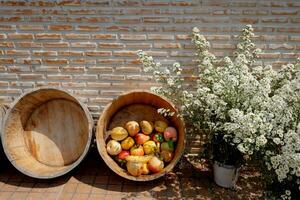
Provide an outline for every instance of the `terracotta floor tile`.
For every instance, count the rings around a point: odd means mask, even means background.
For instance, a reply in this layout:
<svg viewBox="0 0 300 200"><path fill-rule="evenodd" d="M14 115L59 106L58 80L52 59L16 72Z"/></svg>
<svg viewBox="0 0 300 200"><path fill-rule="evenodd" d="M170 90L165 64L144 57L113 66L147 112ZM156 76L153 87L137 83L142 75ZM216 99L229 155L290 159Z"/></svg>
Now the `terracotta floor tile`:
<svg viewBox="0 0 300 200"><path fill-rule="evenodd" d="M101 200L105 198L105 194L92 194L90 195L88 200Z"/></svg>
<svg viewBox="0 0 300 200"><path fill-rule="evenodd" d="M42 193L30 192L28 195L26 200L39 200L43 199L44 195L44 193Z"/></svg>
<svg viewBox="0 0 300 200"><path fill-rule="evenodd" d="M2 192L1 190L0 195L0 199L3 200L7 200L12 196L13 192Z"/></svg>
<svg viewBox="0 0 300 200"><path fill-rule="evenodd" d="M85 184L82 183L78 184L78 185L76 189L76 193L90 193L92 188L92 186L88 184Z"/></svg>
<svg viewBox="0 0 300 200"><path fill-rule="evenodd" d="M45 192L44 197L43 199L48 200L57 200L58 196L59 198L59 193L46 193Z"/></svg>
<svg viewBox="0 0 300 200"><path fill-rule="evenodd" d="M14 192L11 197L12 200L23 200L27 198L25 197L27 197L29 193L27 192Z"/></svg>
<svg viewBox="0 0 300 200"><path fill-rule="evenodd" d="M1 191L11 192L16 191L16 190L18 187L19 183L15 182L10 182L6 183L6 184L2 186Z"/></svg>
<svg viewBox="0 0 300 200"><path fill-rule="evenodd" d="M77 183L68 183L63 186L63 190L61 190L65 193L74 193L78 185Z"/></svg>
<svg viewBox="0 0 300 200"><path fill-rule="evenodd" d="M112 195L106 195L104 199L105 200L121 200L122 198L121 194L114 194Z"/></svg>
<svg viewBox="0 0 300 200"><path fill-rule="evenodd" d="M72 193L61 193L57 198L57 200L71 200L74 194Z"/></svg>
<svg viewBox="0 0 300 200"><path fill-rule="evenodd" d="M92 188L92 192L90 193L95 194L107 194L107 185L98 184L94 184Z"/></svg>
<svg viewBox="0 0 300 200"><path fill-rule="evenodd" d="M72 199L73 200L87 200L89 198L89 194L75 194Z"/></svg>

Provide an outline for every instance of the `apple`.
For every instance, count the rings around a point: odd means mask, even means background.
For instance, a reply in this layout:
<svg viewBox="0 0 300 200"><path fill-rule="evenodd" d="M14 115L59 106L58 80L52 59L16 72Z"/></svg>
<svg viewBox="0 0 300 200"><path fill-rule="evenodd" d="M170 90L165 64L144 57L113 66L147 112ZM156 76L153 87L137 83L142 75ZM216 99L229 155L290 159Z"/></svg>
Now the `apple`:
<svg viewBox="0 0 300 200"><path fill-rule="evenodd" d="M165 142L161 143L160 149L162 150L160 151L166 151L173 152L175 148L174 147L174 142L170 140L170 141Z"/></svg>
<svg viewBox="0 0 300 200"><path fill-rule="evenodd" d="M152 135L151 140L155 141L156 142L163 142L164 140L164 139L163 135L159 133L156 133Z"/></svg>
<svg viewBox="0 0 300 200"><path fill-rule="evenodd" d="M174 142L178 141L177 140L177 130L173 127L169 127L165 129L164 133L164 137L166 141L172 140Z"/></svg>
<svg viewBox="0 0 300 200"><path fill-rule="evenodd" d="M163 152L162 150L160 154L163 159L164 162L170 162L173 158L173 154L174 156L173 152L167 151L164 150Z"/></svg>
<svg viewBox="0 0 300 200"><path fill-rule="evenodd" d="M164 166L164 162L159 159L155 156L153 157L149 160L148 165L147 165L149 170L154 173L157 173L163 170Z"/></svg>
<svg viewBox="0 0 300 200"><path fill-rule="evenodd" d="M130 153L131 155L136 156L143 156L144 154L143 146L133 146L132 148L131 146Z"/></svg>
<svg viewBox="0 0 300 200"><path fill-rule="evenodd" d="M126 150L122 150L118 155L118 159L125 160L126 157L130 155L130 152Z"/></svg>
<svg viewBox="0 0 300 200"><path fill-rule="evenodd" d="M135 136L135 140L137 144L144 144L146 142L150 140L150 136L140 133L139 133Z"/></svg>

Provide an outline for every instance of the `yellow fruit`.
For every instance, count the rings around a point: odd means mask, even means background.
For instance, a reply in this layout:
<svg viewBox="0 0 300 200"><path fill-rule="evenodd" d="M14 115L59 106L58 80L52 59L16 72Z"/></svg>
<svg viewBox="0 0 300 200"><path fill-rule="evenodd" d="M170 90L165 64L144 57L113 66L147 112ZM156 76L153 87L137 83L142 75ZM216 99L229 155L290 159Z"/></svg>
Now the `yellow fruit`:
<svg viewBox="0 0 300 200"><path fill-rule="evenodd" d="M156 152L157 148L156 143L153 141L148 141L143 144L144 151L146 155L153 154Z"/></svg>
<svg viewBox="0 0 300 200"><path fill-rule="evenodd" d="M166 122L162 121L155 121L154 126L156 131L161 133L165 132L164 131L168 126L168 124Z"/></svg>
<svg viewBox="0 0 300 200"><path fill-rule="evenodd" d="M130 136L134 136L140 131L140 127L138 123L139 122L134 121L130 121L126 123L125 127L128 132Z"/></svg>
<svg viewBox="0 0 300 200"><path fill-rule="evenodd" d="M112 139L119 141L121 141L127 137L128 136L128 132L122 127L116 127L111 130L111 135Z"/></svg>
<svg viewBox="0 0 300 200"><path fill-rule="evenodd" d="M134 144L134 139L131 137L127 137L126 139L121 142L121 145L122 149L127 150L129 150Z"/></svg>
<svg viewBox="0 0 300 200"><path fill-rule="evenodd" d="M142 175L143 169L143 163L138 162L134 162L128 161L126 165L127 169L127 170L129 173L130 174L133 176L137 177L141 175Z"/></svg>
<svg viewBox="0 0 300 200"><path fill-rule="evenodd" d="M110 140L107 144L106 148L108 153L111 155L118 155L122 150L120 143L114 140Z"/></svg>
<svg viewBox="0 0 300 200"><path fill-rule="evenodd" d="M142 169L142 174L145 175L149 174L150 172L148 168L147 163L144 163Z"/></svg>
<svg viewBox="0 0 300 200"><path fill-rule="evenodd" d="M147 135L151 134L154 128L153 123L148 121L143 120L143 121L140 122L140 126L142 130L143 133Z"/></svg>
<svg viewBox="0 0 300 200"><path fill-rule="evenodd" d="M153 156L145 155L147 156L135 156L129 155L131 156L127 156L125 159L126 161L131 162L147 163Z"/></svg>

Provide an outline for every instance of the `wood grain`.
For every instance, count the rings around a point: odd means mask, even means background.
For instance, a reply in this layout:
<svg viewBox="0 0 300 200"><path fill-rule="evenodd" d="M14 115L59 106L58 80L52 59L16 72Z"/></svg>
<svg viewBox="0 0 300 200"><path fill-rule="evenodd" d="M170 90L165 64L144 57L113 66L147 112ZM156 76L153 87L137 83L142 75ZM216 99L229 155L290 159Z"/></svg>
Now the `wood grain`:
<svg viewBox="0 0 300 200"><path fill-rule="evenodd" d="M78 165L87 153L91 142L93 123L92 118L86 106L81 103L77 99L67 92L63 90L54 88L43 88L39 89L35 89L24 94L13 103L6 116L4 124L4 129L2 141L5 152L12 164L23 173L32 177L48 179L60 176L68 172Z"/></svg>

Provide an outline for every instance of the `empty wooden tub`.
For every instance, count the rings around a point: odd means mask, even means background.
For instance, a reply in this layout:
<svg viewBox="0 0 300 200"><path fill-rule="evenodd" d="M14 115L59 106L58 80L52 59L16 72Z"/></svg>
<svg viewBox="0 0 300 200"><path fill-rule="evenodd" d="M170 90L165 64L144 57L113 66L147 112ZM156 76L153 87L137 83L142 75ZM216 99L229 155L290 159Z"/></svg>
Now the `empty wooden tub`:
<svg viewBox="0 0 300 200"><path fill-rule="evenodd" d="M106 151L106 141L109 136L108 130L121 125L123 128L126 122L133 120L139 122L143 120L153 121L158 120L167 120L157 113L157 108L165 108L170 110L176 112L175 106L166 99L148 91L132 91L122 95L106 106L97 124L96 138L98 150L101 156L107 165L113 171L117 174L127 179L135 181L148 181L156 179L171 171L179 160L184 150L185 144L185 131L184 122L176 114L172 117L168 119L169 124L177 129L178 133L178 139L173 160L166 166L163 171L154 174L144 175L137 177L132 176L124 169L120 167Z"/></svg>
<svg viewBox="0 0 300 200"><path fill-rule="evenodd" d="M63 90L54 88L42 88L35 89L24 94L13 102L6 114L3 126L2 139L3 148L9 160L18 170L27 175L36 178L45 179L54 178L66 174L80 163L87 153L91 143L93 123L92 118L86 106L69 93Z"/></svg>

